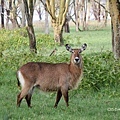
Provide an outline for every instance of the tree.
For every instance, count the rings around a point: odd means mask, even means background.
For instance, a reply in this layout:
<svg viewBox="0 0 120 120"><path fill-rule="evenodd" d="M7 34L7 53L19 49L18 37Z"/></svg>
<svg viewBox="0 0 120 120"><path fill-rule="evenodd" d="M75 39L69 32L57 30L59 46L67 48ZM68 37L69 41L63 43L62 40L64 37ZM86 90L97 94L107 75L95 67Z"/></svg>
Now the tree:
<svg viewBox="0 0 120 120"><path fill-rule="evenodd" d="M13 28L20 27L17 20L17 7L16 2L17 1L13 0L13 7L11 11L12 17L11 22L12 20Z"/></svg>
<svg viewBox="0 0 120 120"><path fill-rule="evenodd" d="M6 1L5 0L6 5L5 3L5 8L7 15L6 23L6 27L9 28L8 21L9 23L9 19L12 23L12 28L20 27L20 26L17 20L18 14L17 15L18 9L17 10L18 6L18 1L14 0L9 0L8 5ZM8 7L7 8L7 6L8 6Z"/></svg>
<svg viewBox="0 0 120 120"><path fill-rule="evenodd" d="M68 9L70 0L62 0L58 1L52 0L46 0L46 2L45 4L43 0L41 0L41 1L50 15L51 17L51 22L54 32L54 38L55 42L61 43L59 44L62 45L63 43L63 35L62 37L64 23L66 18L66 16Z"/></svg>
<svg viewBox="0 0 120 120"><path fill-rule="evenodd" d="M87 6L88 0L74 0L74 4L73 2L74 6L75 20L76 30L77 32L82 30L79 29L80 25L81 24L83 28L83 30L86 30L87 28Z"/></svg>
<svg viewBox="0 0 120 120"><path fill-rule="evenodd" d="M49 15L47 11L45 11L45 34L49 34L49 24L48 15ZM46 0L45 1L46 3Z"/></svg>
<svg viewBox="0 0 120 120"><path fill-rule="evenodd" d="M108 6L109 2L110 1L106 0L105 4L106 3L105 5L100 3L100 0L99 2L95 0L94 0L98 5L99 3L99 22L100 20L100 13L101 11L104 21L104 26L107 26L107 19L109 11L108 10ZM100 7L101 7L101 8L100 9Z"/></svg>
<svg viewBox="0 0 120 120"><path fill-rule="evenodd" d="M86 30L87 28L87 17L86 19L87 15L87 2L89 1L85 0L82 0L83 6L83 13L84 11L83 16L83 30Z"/></svg>
<svg viewBox="0 0 120 120"><path fill-rule="evenodd" d="M109 0L109 4L110 10L111 19L112 33L112 47L114 55L114 56L116 59L120 59L120 1L118 0Z"/></svg>
<svg viewBox="0 0 120 120"><path fill-rule="evenodd" d="M78 30L81 31L81 29L79 27L80 27L80 24L79 24L80 23L78 20L79 20L81 14L80 13L82 13L80 8L81 8L81 6L79 1L75 1L75 0L70 1L70 5L69 5L69 11L68 11L68 14L66 20L68 24L71 19L73 23L75 24L75 27L76 27L77 32ZM77 6L74 5L79 4ZM76 9L76 8L79 8L79 9ZM77 11L77 10L79 10ZM74 18L76 18L74 19ZM79 11L79 12L78 12ZM69 25L69 24L68 25ZM67 26L66 26L67 27ZM69 26L68 27L69 27ZM69 29L69 28L68 29Z"/></svg>
<svg viewBox="0 0 120 120"><path fill-rule="evenodd" d="M10 19L10 12L12 9L12 0L9 0L9 8L8 9L6 8L7 17L6 22L6 27L9 28L8 23Z"/></svg>
<svg viewBox="0 0 120 120"><path fill-rule="evenodd" d="M26 23L25 14L25 9L24 5L23 0L19 0L18 3L19 1L19 7L21 11L22 18L21 21L22 25L20 26L25 27Z"/></svg>
<svg viewBox="0 0 120 120"><path fill-rule="evenodd" d="M27 21L28 26L26 28L28 33L29 39L29 44L31 52L37 53L36 43L36 39L34 30L33 25L33 17L34 9L34 5L36 1L37 0L23 0L25 9L25 13Z"/></svg>
<svg viewBox="0 0 120 120"><path fill-rule="evenodd" d="M70 33L69 22L69 16L66 16L66 17L64 24L63 28L64 26L64 32L69 33Z"/></svg>
<svg viewBox="0 0 120 120"><path fill-rule="evenodd" d="M80 11L79 4L79 0L74 0L74 8L75 16L76 26L76 30L78 33L79 23L79 9Z"/></svg>
<svg viewBox="0 0 120 120"><path fill-rule="evenodd" d="M4 0L1 0L1 10L2 8L1 15L1 27L4 28Z"/></svg>

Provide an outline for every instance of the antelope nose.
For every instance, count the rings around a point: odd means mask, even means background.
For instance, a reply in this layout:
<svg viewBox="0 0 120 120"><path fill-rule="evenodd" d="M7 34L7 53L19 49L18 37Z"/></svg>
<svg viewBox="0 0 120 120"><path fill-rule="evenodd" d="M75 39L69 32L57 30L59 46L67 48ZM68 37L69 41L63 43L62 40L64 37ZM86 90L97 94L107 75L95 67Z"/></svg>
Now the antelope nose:
<svg viewBox="0 0 120 120"><path fill-rule="evenodd" d="M78 57L74 57L76 58L74 59L76 63L80 62L80 59Z"/></svg>

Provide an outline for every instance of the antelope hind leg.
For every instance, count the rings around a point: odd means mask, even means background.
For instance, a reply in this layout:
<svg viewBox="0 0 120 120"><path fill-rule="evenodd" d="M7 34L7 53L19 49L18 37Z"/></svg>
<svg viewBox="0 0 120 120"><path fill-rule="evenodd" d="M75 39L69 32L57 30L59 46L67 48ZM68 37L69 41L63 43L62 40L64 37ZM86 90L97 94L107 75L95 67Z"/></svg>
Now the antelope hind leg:
<svg viewBox="0 0 120 120"><path fill-rule="evenodd" d="M18 94L17 99L17 106L20 107L21 102L24 97L27 96L28 93L30 88L28 87L26 88L25 86L23 90L22 88L22 91Z"/></svg>
<svg viewBox="0 0 120 120"><path fill-rule="evenodd" d="M31 100L34 88L34 87L30 89L32 90L29 90L29 92L26 96L25 98L27 103L28 107L32 107L31 104Z"/></svg>
<svg viewBox="0 0 120 120"><path fill-rule="evenodd" d="M32 107L31 104L31 100L32 94L27 94L25 98L28 106L29 107L31 108Z"/></svg>

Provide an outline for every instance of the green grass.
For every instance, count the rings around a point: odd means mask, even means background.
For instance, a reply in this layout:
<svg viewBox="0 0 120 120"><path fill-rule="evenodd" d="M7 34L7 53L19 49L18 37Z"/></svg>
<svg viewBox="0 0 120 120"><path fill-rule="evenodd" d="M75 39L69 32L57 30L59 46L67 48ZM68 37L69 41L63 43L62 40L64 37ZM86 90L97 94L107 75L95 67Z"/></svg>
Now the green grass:
<svg viewBox="0 0 120 120"><path fill-rule="evenodd" d="M39 120L37 119L44 120L74 120L97 120L95 119L102 120L118 120L120 113L120 99L116 97L117 98L108 98L110 97L106 95L104 96L100 91L99 93L93 92L86 92L83 90L74 90L69 92L70 98L70 102L69 100L70 106L67 108L63 99L60 102L57 109L53 108L54 103L55 99L55 93L43 93L36 89L34 92L32 100L32 105L33 107L31 109L27 107L25 100L23 100L20 108L16 108L16 97L19 90L17 89L14 71L6 71L4 74L2 84L3 84L0 89L0 115L0 119L8 120Z"/></svg>
<svg viewBox="0 0 120 120"><path fill-rule="evenodd" d="M17 95L20 91L17 86L16 73L17 68L23 64L29 61L35 61L58 62L68 62L70 56L69 52L66 52L65 47L61 46L55 45L52 36L45 36L42 34L38 34L38 32L36 36L37 40L38 55L31 55L29 52L28 42L28 38L22 37L19 32L5 31L3 36L2 32L1 35L0 41L2 44L0 51L0 110L0 120L97 120L118 120L120 115L120 86L118 85L120 78L120 73L119 75L120 67L119 69L120 63L114 60L112 55L108 52L112 50L111 45L111 32L109 28L107 28L95 31L90 31L80 32L76 33L72 27L70 34L64 34L65 44L68 43L75 48L76 47L81 47L81 43L82 44L86 42L88 46L87 50L83 53L84 55L83 57L85 66L83 82L81 83L82 85L76 90L71 90L69 93L70 100L69 101L69 107L67 108L62 97L57 109L53 108L55 100L56 93L46 93L42 92L37 89L34 92L32 99L32 109L28 108L24 99L22 102L20 108L16 108L16 101ZM51 52L56 46L57 50L56 55L51 57L48 57ZM97 86L99 86L100 90L93 89ZM116 74L113 72L116 71ZM8 34L10 35L8 38ZM116 82L113 81L116 80Z"/></svg>
<svg viewBox="0 0 120 120"><path fill-rule="evenodd" d="M112 49L112 45L111 40L112 42L111 38L112 40L111 36L111 32L110 28L105 28L107 29L95 30L80 32L76 33L73 28L71 31L71 33L69 36L67 33L67 37L64 39L68 42L76 46L76 44L79 48L80 44L85 43L89 44L88 45L87 51L88 53L99 52L107 51L107 50L111 51Z"/></svg>
<svg viewBox="0 0 120 120"><path fill-rule="evenodd" d="M32 108L28 108L26 104L25 100L23 100L20 108L16 108L16 97L19 91L16 84L15 74L14 71L6 71L3 75L1 88L0 89L0 120L4 119L5 120L39 120L37 119L44 120L74 120L101 120L118 120L118 119L120 115L120 99L116 97L115 98L111 98L107 95L103 95L102 92L90 92L82 90L74 90L69 92L70 99L69 104L70 102L70 106L67 108L63 99L62 98L60 102L57 109L53 107L56 95L55 93L43 93L36 89L34 92L32 100Z"/></svg>

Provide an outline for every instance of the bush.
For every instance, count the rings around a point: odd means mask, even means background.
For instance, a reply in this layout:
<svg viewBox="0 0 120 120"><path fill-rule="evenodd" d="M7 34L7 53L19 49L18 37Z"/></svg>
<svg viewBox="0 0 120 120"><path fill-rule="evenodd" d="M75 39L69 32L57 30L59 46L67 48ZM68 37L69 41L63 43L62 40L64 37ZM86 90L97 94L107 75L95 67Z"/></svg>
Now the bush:
<svg viewBox="0 0 120 120"><path fill-rule="evenodd" d="M102 89L103 88L115 87L119 85L120 81L120 61L118 61L114 60L113 54L110 52L102 52L104 53L100 53L92 54L84 56L84 80L82 82L81 87L85 89L87 89L91 88L98 91Z"/></svg>

